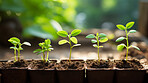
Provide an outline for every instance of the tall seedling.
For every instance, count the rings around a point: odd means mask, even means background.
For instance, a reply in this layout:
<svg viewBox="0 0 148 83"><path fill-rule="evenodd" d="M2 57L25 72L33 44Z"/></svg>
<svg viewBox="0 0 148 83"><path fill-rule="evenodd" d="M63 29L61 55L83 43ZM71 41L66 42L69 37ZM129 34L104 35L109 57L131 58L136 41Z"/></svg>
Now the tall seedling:
<svg viewBox="0 0 148 83"><path fill-rule="evenodd" d="M102 33L98 34L100 33L96 33L96 35L92 34L87 35L86 38L96 38L91 40L92 43L96 43L98 44L94 44L92 45L96 48L98 48L98 61L100 62L99 52L99 48L102 47L104 47L99 45L101 41L101 43L108 41L108 37L107 39L106 34Z"/></svg>
<svg viewBox="0 0 148 83"><path fill-rule="evenodd" d="M127 51L126 56L126 61L128 58L128 52L129 48L133 48L132 47L138 50L141 50L137 47L132 45L129 46L129 38L128 37L130 33L134 33L137 31L135 30L126 31L129 29L134 25L134 22L130 22L126 24L126 26L120 24L116 25L118 29L123 30L125 31L126 35L126 37L120 37L115 41L118 42L123 41L125 39L127 44L126 45L124 44L123 43L118 45L117 48L118 51L122 51L124 47L125 47Z"/></svg>
<svg viewBox="0 0 148 83"><path fill-rule="evenodd" d="M82 32L80 31L82 30L77 29L73 30L69 35L66 31L58 31L57 34L62 37L68 37L68 40L64 39L59 41L58 44L60 45L68 43L70 46L70 50L69 61L71 61L71 56L72 48L78 46L82 45L77 43L79 42L78 41L76 37L73 37L78 35ZM73 41L73 45L72 43Z"/></svg>

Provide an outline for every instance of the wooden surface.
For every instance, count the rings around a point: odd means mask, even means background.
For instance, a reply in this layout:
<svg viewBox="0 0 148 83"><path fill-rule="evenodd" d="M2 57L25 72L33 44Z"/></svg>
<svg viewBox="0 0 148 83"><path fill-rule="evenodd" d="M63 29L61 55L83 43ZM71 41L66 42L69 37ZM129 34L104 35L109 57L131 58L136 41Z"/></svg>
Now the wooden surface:
<svg viewBox="0 0 148 83"><path fill-rule="evenodd" d="M139 10L140 8L139 22L139 30L141 33L142 34L148 38L148 0L141 0L140 2L140 6Z"/></svg>

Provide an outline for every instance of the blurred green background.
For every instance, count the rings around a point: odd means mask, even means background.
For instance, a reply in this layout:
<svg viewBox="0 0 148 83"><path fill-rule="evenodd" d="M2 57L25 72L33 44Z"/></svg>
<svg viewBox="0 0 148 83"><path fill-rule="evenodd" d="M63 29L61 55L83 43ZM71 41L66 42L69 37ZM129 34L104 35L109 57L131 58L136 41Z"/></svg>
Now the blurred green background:
<svg viewBox="0 0 148 83"><path fill-rule="evenodd" d="M115 24L116 24L120 23L125 24L130 21L135 21L137 26L137 24L139 12L138 8L139 4L139 0L0 0L0 21L2 24L5 19L14 18L18 18L22 27L22 33L23 38L30 38L35 37L44 38L57 39L58 37L56 33L58 30L62 30L62 29L66 30L70 30L76 28L82 29L95 28L100 28L112 30L116 29ZM134 28L137 29L136 25Z"/></svg>

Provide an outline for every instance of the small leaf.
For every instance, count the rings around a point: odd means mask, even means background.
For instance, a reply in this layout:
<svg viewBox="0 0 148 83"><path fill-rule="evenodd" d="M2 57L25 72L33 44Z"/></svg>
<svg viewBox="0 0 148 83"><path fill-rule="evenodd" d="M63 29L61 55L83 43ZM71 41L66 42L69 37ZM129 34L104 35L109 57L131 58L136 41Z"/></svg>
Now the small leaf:
<svg viewBox="0 0 148 83"><path fill-rule="evenodd" d="M131 47L132 47L140 51L140 49L136 46L131 45Z"/></svg>
<svg viewBox="0 0 148 83"><path fill-rule="evenodd" d="M17 47L10 47L10 49L17 49Z"/></svg>
<svg viewBox="0 0 148 83"><path fill-rule="evenodd" d="M35 53L42 51L41 50L41 49L37 49L32 52Z"/></svg>
<svg viewBox="0 0 148 83"><path fill-rule="evenodd" d="M14 37L13 37L8 40L8 41L15 45L21 42L20 41L18 38Z"/></svg>
<svg viewBox="0 0 148 83"><path fill-rule="evenodd" d="M47 45L50 45L51 43L50 39L47 39L43 42Z"/></svg>
<svg viewBox="0 0 148 83"><path fill-rule="evenodd" d="M106 37L106 34L102 33L100 33L99 36L101 38Z"/></svg>
<svg viewBox="0 0 148 83"><path fill-rule="evenodd" d="M95 44L92 45L97 48L99 47Z"/></svg>
<svg viewBox="0 0 148 83"><path fill-rule="evenodd" d="M96 43L98 41L93 39L91 41L92 43Z"/></svg>
<svg viewBox="0 0 148 83"><path fill-rule="evenodd" d="M68 35L69 34L65 31L58 31L57 34L62 37L67 37Z"/></svg>
<svg viewBox="0 0 148 83"><path fill-rule="evenodd" d="M108 41L108 38L106 37L102 38L99 40L99 41L103 43L104 42Z"/></svg>
<svg viewBox="0 0 148 83"><path fill-rule="evenodd" d="M24 42L23 44L26 45L30 46L32 45L28 42Z"/></svg>
<svg viewBox="0 0 148 83"><path fill-rule="evenodd" d="M126 28L129 29L134 25L134 22L130 22L126 24Z"/></svg>
<svg viewBox="0 0 148 83"><path fill-rule="evenodd" d="M23 48L21 47L19 48L17 49L19 50L23 50Z"/></svg>
<svg viewBox="0 0 148 83"><path fill-rule="evenodd" d="M119 24L115 26L121 30L125 30L125 27L123 25Z"/></svg>
<svg viewBox="0 0 148 83"><path fill-rule="evenodd" d="M95 35L94 34L90 34L85 37L87 38L95 38Z"/></svg>
<svg viewBox="0 0 148 83"><path fill-rule="evenodd" d="M38 46L43 47L45 43L43 42L38 44L40 45Z"/></svg>
<svg viewBox="0 0 148 83"><path fill-rule="evenodd" d="M130 30L129 33L135 33L137 31L135 30Z"/></svg>
<svg viewBox="0 0 148 83"><path fill-rule="evenodd" d="M76 36L80 34L81 32L81 30L77 29L76 29L71 32L71 36Z"/></svg>
<svg viewBox="0 0 148 83"><path fill-rule="evenodd" d="M100 46L98 47L102 47L104 46Z"/></svg>
<svg viewBox="0 0 148 83"><path fill-rule="evenodd" d="M122 51L125 46L126 48L125 44L119 44L117 47L118 52L119 51Z"/></svg>
<svg viewBox="0 0 148 83"><path fill-rule="evenodd" d="M120 37L115 41L118 42L119 42L125 39L125 37Z"/></svg>
<svg viewBox="0 0 148 83"><path fill-rule="evenodd" d="M49 48L50 50L54 50L54 48Z"/></svg>
<svg viewBox="0 0 148 83"><path fill-rule="evenodd" d="M81 44L77 44L73 45L74 47L77 46L81 46Z"/></svg>
<svg viewBox="0 0 148 83"><path fill-rule="evenodd" d="M77 37L71 37L70 40L75 44L79 43L78 42L76 38Z"/></svg>
<svg viewBox="0 0 148 83"><path fill-rule="evenodd" d="M65 40L61 40L57 43L60 45L67 43L68 43L68 41L64 39Z"/></svg>

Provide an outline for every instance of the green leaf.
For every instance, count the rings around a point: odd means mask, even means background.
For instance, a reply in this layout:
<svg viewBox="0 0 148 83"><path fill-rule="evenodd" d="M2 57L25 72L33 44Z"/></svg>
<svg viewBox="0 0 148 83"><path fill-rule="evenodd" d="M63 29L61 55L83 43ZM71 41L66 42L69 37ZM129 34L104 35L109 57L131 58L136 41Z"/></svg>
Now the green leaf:
<svg viewBox="0 0 148 83"><path fill-rule="evenodd" d="M17 49L19 50L23 50L23 48L21 47L19 48Z"/></svg>
<svg viewBox="0 0 148 83"><path fill-rule="evenodd" d="M47 39L43 42L47 45L50 45L51 43L50 39Z"/></svg>
<svg viewBox="0 0 148 83"><path fill-rule="evenodd" d="M60 45L67 43L68 43L68 41L64 39L62 40L61 40L57 43Z"/></svg>
<svg viewBox="0 0 148 83"><path fill-rule="evenodd" d="M115 26L121 30L125 30L126 29L123 25L119 24Z"/></svg>
<svg viewBox="0 0 148 83"><path fill-rule="evenodd" d="M39 44L40 47L44 47L45 42L44 44L44 42L40 43Z"/></svg>
<svg viewBox="0 0 148 83"><path fill-rule="evenodd" d="M76 36L80 34L81 32L81 30L77 29L76 29L71 32L71 36Z"/></svg>
<svg viewBox="0 0 148 83"><path fill-rule="evenodd" d="M140 49L136 46L131 45L131 47L132 47L140 51Z"/></svg>
<svg viewBox="0 0 148 83"><path fill-rule="evenodd" d="M95 35L94 34L90 34L85 37L87 38L95 38Z"/></svg>
<svg viewBox="0 0 148 83"><path fill-rule="evenodd" d="M76 38L77 37L71 37L70 40L75 44L79 43L78 42Z"/></svg>
<svg viewBox="0 0 148 83"><path fill-rule="evenodd" d="M17 47L10 47L10 49L17 49Z"/></svg>
<svg viewBox="0 0 148 83"><path fill-rule="evenodd" d="M98 41L93 39L91 41L92 43L96 43Z"/></svg>
<svg viewBox="0 0 148 83"><path fill-rule="evenodd" d="M130 30L129 33L135 33L137 31L135 30Z"/></svg>
<svg viewBox="0 0 148 83"><path fill-rule="evenodd" d="M81 44L77 44L73 45L74 47L77 46L81 46Z"/></svg>
<svg viewBox="0 0 148 83"><path fill-rule="evenodd" d="M125 37L120 37L115 41L118 42L119 42L125 39Z"/></svg>
<svg viewBox="0 0 148 83"><path fill-rule="evenodd" d="M108 38L106 37L102 38L99 40L99 41L103 43L104 42L108 41Z"/></svg>
<svg viewBox="0 0 148 83"><path fill-rule="evenodd" d="M126 48L126 45L124 44L119 44L117 47L118 52L119 51L122 51L125 46Z"/></svg>
<svg viewBox="0 0 148 83"><path fill-rule="evenodd" d="M57 34L62 37L67 37L68 35L69 34L65 31L58 31Z"/></svg>
<svg viewBox="0 0 148 83"><path fill-rule="evenodd" d="M93 47L99 48L98 47L96 44L93 44Z"/></svg>
<svg viewBox="0 0 148 83"><path fill-rule="evenodd" d="M35 53L42 51L41 49L37 49L32 52Z"/></svg>
<svg viewBox="0 0 148 83"><path fill-rule="evenodd" d="M28 42L24 42L23 44L26 45L30 46L32 45Z"/></svg>
<svg viewBox="0 0 148 83"><path fill-rule="evenodd" d="M13 37L8 40L8 41L15 45L21 42L20 41L18 38L14 37Z"/></svg>
<svg viewBox="0 0 148 83"><path fill-rule="evenodd" d="M104 46L100 46L98 47L102 47Z"/></svg>
<svg viewBox="0 0 148 83"><path fill-rule="evenodd" d="M134 25L134 22L130 22L126 24L126 28L129 29Z"/></svg>
<svg viewBox="0 0 148 83"><path fill-rule="evenodd" d="M101 38L106 37L106 34L102 33L100 33L99 36Z"/></svg>

